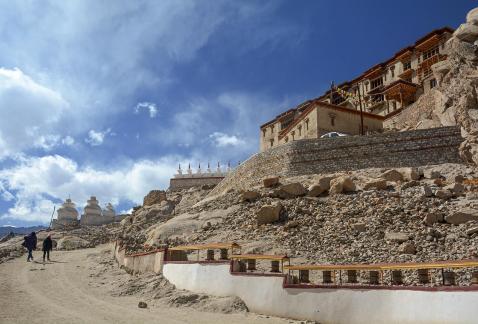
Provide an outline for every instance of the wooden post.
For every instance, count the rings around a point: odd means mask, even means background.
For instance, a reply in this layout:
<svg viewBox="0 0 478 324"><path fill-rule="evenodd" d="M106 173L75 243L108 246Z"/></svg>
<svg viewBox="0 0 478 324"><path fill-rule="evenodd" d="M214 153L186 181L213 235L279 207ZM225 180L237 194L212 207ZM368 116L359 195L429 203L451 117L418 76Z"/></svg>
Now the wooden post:
<svg viewBox="0 0 478 324"><path fill-rule="evenodd" d="M359 94L359 98L360 114L360 135L364 135L363 115L362 99L360 85L360 83L358 89Z"/></svg>

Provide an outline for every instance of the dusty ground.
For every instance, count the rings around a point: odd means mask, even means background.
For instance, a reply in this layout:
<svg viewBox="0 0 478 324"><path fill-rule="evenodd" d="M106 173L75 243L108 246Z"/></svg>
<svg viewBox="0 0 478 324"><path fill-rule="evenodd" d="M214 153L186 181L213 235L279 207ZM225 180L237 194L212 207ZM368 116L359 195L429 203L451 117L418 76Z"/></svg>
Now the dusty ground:
<svg viewBox="0 0 478 324"><path fill-rule="evenodd" d="M118 293L126 291L121 287L132 281L132 277L123 271L112 266L111 255L105 245L96 248L72 251L53 251L52 262L40 263L40 252L34 252L35 262L27 263L23 256L0 265L0 323L56 323L60 322L73 323L226 323L291 323L291 321L248 313L226 314L200 311L195 308L181 306L179 307L164 305L164 299L150 300L142 293L130 295ZM148 309L138 309L138 301L147 300ZM150 276L146 281L152 281Z"/></svg>

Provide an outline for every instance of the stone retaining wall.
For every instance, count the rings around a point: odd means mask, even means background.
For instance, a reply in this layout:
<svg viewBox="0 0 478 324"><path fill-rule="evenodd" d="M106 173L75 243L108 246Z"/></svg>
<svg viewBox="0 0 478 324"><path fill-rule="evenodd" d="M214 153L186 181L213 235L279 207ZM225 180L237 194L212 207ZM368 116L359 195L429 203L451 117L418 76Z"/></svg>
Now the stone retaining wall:
<svg viewBox="0 0 478 324"><path fill-rule="evenodd" d="M375 135L345 137L322 139L312 139L296 141L254 155L238 167L221 182L209 195L215 195L220 194L230 189L244 189L260 182L262 178L269 176L280 176L285 177L372 168L415 167L420 166L447 163L462 163L458 151L459 145L463 140L458 127L441 127L429 129L387 133Z"/></svg>
<svg viewBox="0 0 478 324"><path fill-rule="evenodd" d="M220 183L225 177L209 177L205 176L203 177L178 178L170 178L170 184L169 189L172 190L187 189L193 187L201 187L205 185L208 186L214 186Z"/></svg>

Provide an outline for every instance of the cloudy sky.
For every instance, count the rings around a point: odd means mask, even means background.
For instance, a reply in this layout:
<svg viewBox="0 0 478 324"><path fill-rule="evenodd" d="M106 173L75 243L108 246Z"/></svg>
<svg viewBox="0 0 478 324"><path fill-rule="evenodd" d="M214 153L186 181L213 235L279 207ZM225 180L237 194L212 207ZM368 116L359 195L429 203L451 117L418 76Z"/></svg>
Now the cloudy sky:
<svg viewBox="0 0 478 324"><path fill-rule="evenodd" d="M132 1L47 1L0 0L0 225L48 224L53 207L69 196L82 208L89 195L96 195L102 205L112 202L119 213L141 202L144 195L151 189L166 189L178 165L237 162L245 159L258 150L258 127L282 111L321 94L332 80L338 82L350 79L432 30L446 25L456 28L476 2L459 0L397 1L254 1L190 0Z"/></svg>

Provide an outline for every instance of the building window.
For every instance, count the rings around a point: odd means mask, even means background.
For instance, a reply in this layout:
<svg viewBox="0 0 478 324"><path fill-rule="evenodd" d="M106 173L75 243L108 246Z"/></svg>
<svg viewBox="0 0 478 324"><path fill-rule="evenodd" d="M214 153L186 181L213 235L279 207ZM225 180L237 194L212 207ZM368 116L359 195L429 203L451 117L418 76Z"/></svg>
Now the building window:
<svg viewBox="0 0 478 324"><path fill-rule="evenodd" d="M286 136L285 138L285 142L286 144L289 140L288 136Z"/></svg>
<svg viewBox="0 0 478 324"><path fill-rule="evenodd" d="M272 125L270 126L271 130L271 133L275 132L274 131L274 125Z"/></svg>
<svg viewBox="0 0 478 324"><path fill-rule="evenodd" d="M391 77L394 78L395 76L394 70L394 66L392 66L391 68L390 66Z"/></svg>
<svg viewBox="0 0 478 324"><path fill-rule="evenodd" d="M423 61L432 57L439 54L439 51L438 46L436 46L424 52L422 56L423 57Z"/></svg>
<svg viewBox="0 0 478 324"><path fill-rule="evenodd" d="M270 142L270 147L273 147L274 143L274 139L271 139Z"/></svg>
<svg viewBox="0 0 478 324"><path fill-rule="evenodd" d="M306 126L306 130L309 130L309 119L307 119L305 120Z"/></svg>
<svg viewBox="0 0 478 324"><path fill-rule="evenodd" d="M295 131L293 131L291 132L292 140L295 140L294 136L295 138Z"/></svg>
<svg viewBox="0 0 478 324"><path fill-rule="evenodd" d="M267 136L266 135L266 129L264 129L262 130L263 134L263 137Z"/></svg>
<svg viewBox="0 0 478 324"><path fill-rule="evenodd" d="M298 127L298 136L302 136L302 132L301 131L302 127L300 124Z"/></svg>
<svg viewBox="0 0 478 324"><path fill-rule="evenodd" d="M394 101L390 102L392 103L392 110L395 111L397 107L397 103Z"/></svg>
<svg viewBox="0 0 478 324"><path fill-rule="evenodd" d="M431 79L430 82L430 88L433 88L437 86L437 82L436 79Z"/></svg>
<svg viewBox="0 0 478 324"><path fill-rule="evenodd" d="M378 78L371 81L371 89L374 89L382 85L383 85L383 78L381 77Z"/></svg>
<svg viewBox="0 0 478 324"><path fill-rule="evenodd" d="M406 61L408 62L403 62L403 71L407 71L407 70L411 69L411 61Z"/></svg>
<svg viewBox="0 0 478 324"><path fill-rule="evenodd" d="M335 122L336 114L330 113L329 114L330 122L331 126L335 126Z"/></svg>

